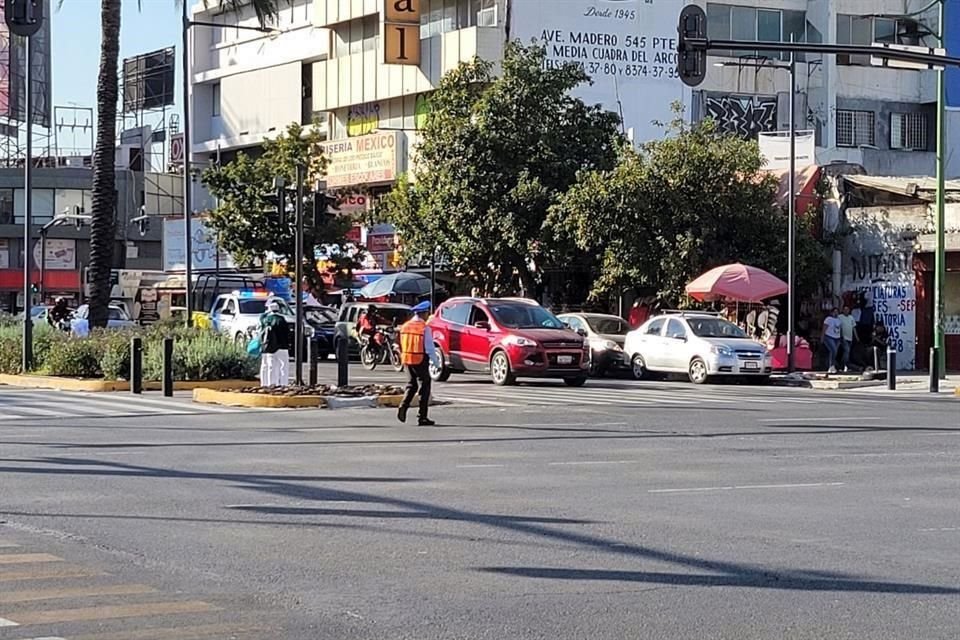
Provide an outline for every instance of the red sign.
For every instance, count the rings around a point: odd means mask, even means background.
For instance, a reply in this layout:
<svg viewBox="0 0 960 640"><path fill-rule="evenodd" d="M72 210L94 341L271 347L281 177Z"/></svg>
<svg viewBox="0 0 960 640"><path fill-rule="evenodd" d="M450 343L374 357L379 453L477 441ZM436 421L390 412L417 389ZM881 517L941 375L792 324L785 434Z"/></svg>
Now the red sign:
<svg viewBox="0 0 960 640"><path fill-rule="evenodd" d="M389 252L393 250L395 241L395 235L393 234L386 235L378 234L374 235L368 235L366 248L370 253Z"/></svg>

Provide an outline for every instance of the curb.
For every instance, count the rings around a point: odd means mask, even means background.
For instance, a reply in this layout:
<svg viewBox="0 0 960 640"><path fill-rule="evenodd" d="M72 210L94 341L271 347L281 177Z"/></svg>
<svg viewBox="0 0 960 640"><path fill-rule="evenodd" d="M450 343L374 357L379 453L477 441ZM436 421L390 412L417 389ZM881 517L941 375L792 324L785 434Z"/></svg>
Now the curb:
<svg viewBox="0 0 960 640"><path fill-rule="evenodd" d="M321 408L327 405L325 397L319 396L275 396L202 388L195 388L193 392L193 402L250 408Z"/></svg>
<svg viewBox="0 0 960 640"><path fill-rule="evenodd" d="M113 381L98 379L88 379L53 376L0 374L0 384L17 387L51 389L66 391L93 392L118 392L131 390L129 381L121 380ZM199 388L212 389L235 389L252 385L252 381L236 380L213 380L209 381L174 381L174 391L191 391ZM158 391L162 389L162 383L158 381L145 381L142 388L146 391Z"/></svg>
<svg viewBox="0 0 960 640"><path fill-rule="evenodd" d="M820 390L850 390L862 388L886 386L886 381L842 381L816 380L810 382L810 388Z"/></svg>

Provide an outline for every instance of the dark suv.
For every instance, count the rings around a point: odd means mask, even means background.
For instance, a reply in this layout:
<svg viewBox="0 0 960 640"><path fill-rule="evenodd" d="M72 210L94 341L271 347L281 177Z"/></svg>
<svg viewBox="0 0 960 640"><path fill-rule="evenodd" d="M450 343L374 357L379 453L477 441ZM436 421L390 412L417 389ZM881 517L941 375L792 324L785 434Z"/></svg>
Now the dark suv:
<svg viewBox="0 0 960 640"><path fill-rule="evenodd" d="M431 377L437 381L446 381L452 373L471 372L488 372L496 385L511 385L519 377L543 377L562 378L569 386L582 386L587 379L589 362L583 338L566 327L564 323L534 301L515 298L493 299L469 298L453 298L443 303L429 322L437 349L442 355L442 365L431 365Z"/></svg>

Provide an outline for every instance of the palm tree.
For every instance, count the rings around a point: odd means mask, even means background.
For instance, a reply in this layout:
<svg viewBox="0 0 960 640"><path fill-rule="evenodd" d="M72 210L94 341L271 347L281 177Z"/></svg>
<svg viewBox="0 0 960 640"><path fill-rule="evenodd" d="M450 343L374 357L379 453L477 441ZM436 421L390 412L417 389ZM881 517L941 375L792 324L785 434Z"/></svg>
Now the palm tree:
<svg viewBox="0 0 960 640"><path fill-rule="evenodd" d="M89 301L89 320L91 327L103 327L107 325L110 294L110 276L113 265L113 252L115 241L115 221L116 195L114 166L116 139L115 125L118 95L118 63L122 0L101 0L101 24L102 38L97 87L97 129L93 163L93 171L89 274L92 286ZM262 27L277 16L279 0L252 0L253 7ZM238 10L249 0L221 0L232 10ZM174 0L178 3L191 0Z"/></svg>

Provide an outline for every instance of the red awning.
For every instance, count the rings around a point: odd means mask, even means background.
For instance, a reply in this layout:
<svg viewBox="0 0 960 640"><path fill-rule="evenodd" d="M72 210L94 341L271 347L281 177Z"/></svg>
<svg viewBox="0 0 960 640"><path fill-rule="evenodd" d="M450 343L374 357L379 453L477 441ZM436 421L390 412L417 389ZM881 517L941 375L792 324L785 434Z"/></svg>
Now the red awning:
<svg viewBox="0 0 960 640"><path fill-rule="evenodd" d="M79 292L81 288L81 275L79 270L46 270L44 276L44 289L53 292ZM0 273L0 289L17 291L23 289L23 271L18 269L2 269ZM31 277L31 282L40 285L40 271L34 270Z"/></svg>

